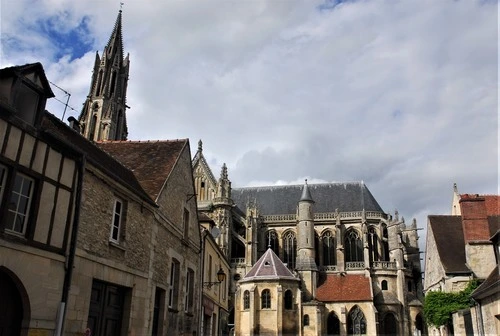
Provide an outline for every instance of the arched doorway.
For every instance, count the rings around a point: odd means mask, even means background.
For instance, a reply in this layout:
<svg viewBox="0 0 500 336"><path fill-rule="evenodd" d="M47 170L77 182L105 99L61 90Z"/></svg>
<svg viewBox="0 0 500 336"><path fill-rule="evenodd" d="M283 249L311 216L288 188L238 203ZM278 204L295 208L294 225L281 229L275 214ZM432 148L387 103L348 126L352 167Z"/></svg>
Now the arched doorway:
<svg viewBox="0 0 500 336"><path fill-rule="evenodd" d="M333 311L329 313L327 320L327 335L331 336L332 335L340 335L340 323L339 319L336 314Z"/></svg>
<svg viewBox="0 0 500 336"><path fill-rule="evenodd" d="M13 273L2 267L0 267L0 297L2 302L0 305L0 335L25 335L27 330L28 329L23 330L23 322L28 323L30 317L29 308L29 304L23 304L23 294L25 298L27 298L26 293L20 293L20 291L15 282L20 282Z"/></svg>
<svg viewBox="0 0 500 336"><path fill-rule="evenodd" d="M392 336L393 335L397 335L397 322L396 318L394 314L389 312L384 316L382 328L382 335Z"/></svg>
<svg viewBox="0 0 500 336"><path fill-rule="evenodd" d="M420 313L416 316L415 324L416 332L417 336L421 336L426 335L425 330L424 322L422 317Z"/></svg>

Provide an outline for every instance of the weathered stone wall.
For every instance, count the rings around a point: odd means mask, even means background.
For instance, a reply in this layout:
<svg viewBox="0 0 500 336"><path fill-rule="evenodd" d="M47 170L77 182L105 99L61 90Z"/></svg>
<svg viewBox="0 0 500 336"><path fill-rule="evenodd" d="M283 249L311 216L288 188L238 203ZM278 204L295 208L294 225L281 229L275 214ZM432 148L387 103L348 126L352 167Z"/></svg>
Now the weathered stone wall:
<svg viewBox="0 0 500 336"><path fill-rule="evenodd" d="M113 181L105 177L91 166L84 175L82 199L77 246L90 254L117 262L139 271L147 271L149 264L149 245L151 238L152 213L140 204L125 190L116 185ZM119 244L110 242L110 238L114 207L114 202L118 198L124 202L124 213L120 235Z"/></svg>
<svg viewBox="0 0 500 336"><path fill-rule="evenodd" d="M445 284L441 282L445 274L438 252L436 243L432 229L430 225L426 226L428 227L426 242L426 261L425 266L424 289L423 287L424 292L431 290L437 290L442 289L441 286Z"/></svg>

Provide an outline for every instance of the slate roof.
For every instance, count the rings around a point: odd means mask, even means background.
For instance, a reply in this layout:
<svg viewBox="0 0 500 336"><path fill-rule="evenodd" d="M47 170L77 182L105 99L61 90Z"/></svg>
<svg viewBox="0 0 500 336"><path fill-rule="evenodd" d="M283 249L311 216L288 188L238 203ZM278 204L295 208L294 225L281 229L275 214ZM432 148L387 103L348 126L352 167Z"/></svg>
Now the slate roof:
<svg viewBox="0 0 500 336"><path fill-rule="evenodd" d="M97 145L102 149L118 160L133 172L144 189L153 200L156 200L163 186L179 157L184 147L188 145L188 139L180 140L154 141L112 141L98 142Z"/></svg>
<svg viewBox="0 0 500 336"><path fill-rule="evenodd" d="M94 144L82 136L53 115L46 111L44 114L41 125L43 134L56 138L74 150L85 154L87 160L113 178L140 197L152 205L157 205L149 196L142 187L132 172L118 161L106 153Z"/></svg>
<svg viewBox="0 0 500 336"><path fill-rule="evenodd" d="M281 279L301 281L297 278L296 278L273 251L270 247L267 250L244 277L240 282L252 281L257 280L277 280Z"/></svg>
<svg viewBox="0 0 500 336"><path fill-rule="evenodd" d="M319 285L316 292L316 297L319 301L326 302L341 302L364 301L372 301L370 282L370 279L361 274L346 274L342 275L338 274L326 274L324 282Z"/></svg>
<svg viewBox="0 0 500 336"><path fill-rule="evenodd" d="M365 184L361 182L350 182L346 183L337 183L309 184L308 189L315 203L313 208L315 213L321 213L334 212L337 208L340 212L351 211L360 211L364 209L367 211L383 211ZM270 186L258 187L232 188L232 198L236 205L242 208L246 206L247 202L255 200L261 215L286 214L295 214L297 203L300 199L303 191L303 185L288 185L284 186Z"/></svg>
<svg viewBox="0 0 500 336"><path fill-rule="evenodd" d="M436 244L439 256L446 273L471 273L470 269L466 266L465 245L461 216L441 215L432 215L428 216L430 228L431 227Z"/></svg>

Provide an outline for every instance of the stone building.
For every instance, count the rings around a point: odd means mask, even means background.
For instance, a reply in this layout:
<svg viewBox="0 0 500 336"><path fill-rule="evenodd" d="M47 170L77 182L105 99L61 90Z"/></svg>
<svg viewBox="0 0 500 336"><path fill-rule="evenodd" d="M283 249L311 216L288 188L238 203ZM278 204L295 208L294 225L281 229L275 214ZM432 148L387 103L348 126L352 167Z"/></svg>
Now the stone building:
<svg viewBox="0 0 500 336"><path fill-rule="evenodd" d="M228 322L230 297L229 299L230 265L227 259L214 239L218 235L216 231L209 232L210 224L209 218L200 218L200 224L203 225L202 238L203 244L202 248L203 252L203 264L201 270L203 278L203 288L200 329L200 335L204 336L229 335L229 330Z"/></svg>
<svg viewBox="0 0 500 336"><path fill-rule="evenodd" d="M417 227L415 221L408 225L397 214L393 217L383 211L365 184L361 182L314 184L244 188L232 188L227 169L224 164L219 178L215 178L203 154L201 140L193 160L193 171L200 216L210 217L219 233L216 240L231 261L232 275L231 294L234 298L230 323L234 322L236 335L294 335L399 334L410 335L423 333L422 308L422 289Z"/></svg>
<svg viewBox="0 0 500 336"><path fill-rule="evenodd" d="M443 327L439 330L430 327L429 333L438 335L449 333L497 334L500 329L499 320L498 290L491 292L487 287L498 283L498 273L495 244L500 228L500 209L499 205L500 197L496 195L481 195L459 194L456 184L454 186L451 215L429 215L426 246L426 255L424 292L435 291L457 292L465 288L470 280L476 279L482 281L489 279L472 295L478 298L478 302L484 298L487 309L479 305L469 310L458 312L453 318L453 325ZM495 314L486 313L491 307L496 310Z"/></svg>
<svg viewBox="0 0 500 336"><path fill-rule="evenodd" d="M59 325L70 285L70 271L74 261L72 254L75 237L74 227L78 220L78 205L80 198L83 159L80 152L56 136L47 126L53 123L64 124L45 111L46 99L54 97L41 64L37 63L0 69L0 302L0 333L7 335L26 335L33 333L48 335L60 331Z"/></svg>

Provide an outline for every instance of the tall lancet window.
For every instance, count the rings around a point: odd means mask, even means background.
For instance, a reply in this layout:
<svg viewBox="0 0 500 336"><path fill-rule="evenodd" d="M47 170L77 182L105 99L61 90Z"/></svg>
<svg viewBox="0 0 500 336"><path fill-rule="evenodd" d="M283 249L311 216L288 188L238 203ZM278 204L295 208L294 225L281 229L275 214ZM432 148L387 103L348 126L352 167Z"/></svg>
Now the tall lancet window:
<svg viewBox="0 0 500 336"><path fill-rule="evenodd" d="M98 75L97 84L95 90L96 95L99 96L101 92L102 80L103 73L102 69L100 69Z"/></svg>
<svg viewBox="0 0 500 336"><path fill-rule="evenodd" d="M345 240L344 244L345 248L345 256L346 262L358 262L363 261L363 250L362 241L359 234L356 230L349 230L345 236Z"/></svg>
<svg viewBox="0 0 500 336"><path fill-rule="evenodd" d="M110 96L112 97L114 95L116 83L116 73L114 70L111 75L110 90Z"/></svg>
<svg viewBox="0 0 500 336"><path fill-rule="evenodd" d="M378 237L376 231L374 227L370 227L368 230L368 236L369 258L369 262L371 263L375 261L379 261L378 241Z"/></svg>
<svg viewBox="0 0 500 336"><path fill-rule="evenodd" d="M89 135L88 139L92 141L94 141L95 132L96 128L97 120L97 116L98 115L94 114L93 115L91 118L89 129Z"/></svg>
<svg viewBox="0 0 500 336"><path fill-rule="evenodd" d="M325 266L329 266L336 265L336 241L334 236L331 231L326 231L322 236L323 259L323 265Z"/></svg>
<svg viewBox="0 0 500 336"><path fill-rule="evenodd" d="M289 269L295 269L296 253L296 239L295 234L291 231L287 231L283 236L283 262L286 263Z"/></svg>
<svg viewBox="0 0 500 336"><path fill-rule="evenodd" d="M388 234L387 226L384 224L382 224L382 236L383 252L382 250L383 256L383 261L388 261L390 260L389 253Z"/></svg>
<svg viewBox="0 0 500 336"><path fill-rule="evenodd" d="M279 256L279 242L278 237L276 231L272 230L271 230L266 233L266 242L271 249L272 249L275 254Z"/></svg>
<svg viewBox="0 0 500 336"><path fill-rule="evenodd" d="M359 307L355 305L349 313L347 324L348 324L348 335L365 335L366 333L366 320L363 313Z"/></svg>
<svg viewBox="0 0 500 336"><path fill-rule="evenodd" d="M122 140L122 136L123 120L123 113L121 109L120 109L117 114L116 121L115 140Z"/></svg>
<svg viewBox="0 0 500 336"><path fill-rule="evenodd" d="M320 262L320 254L321 256L320 247L320 240L318 235L315 231L315 262L317 266L321 265Z"/></svg>

